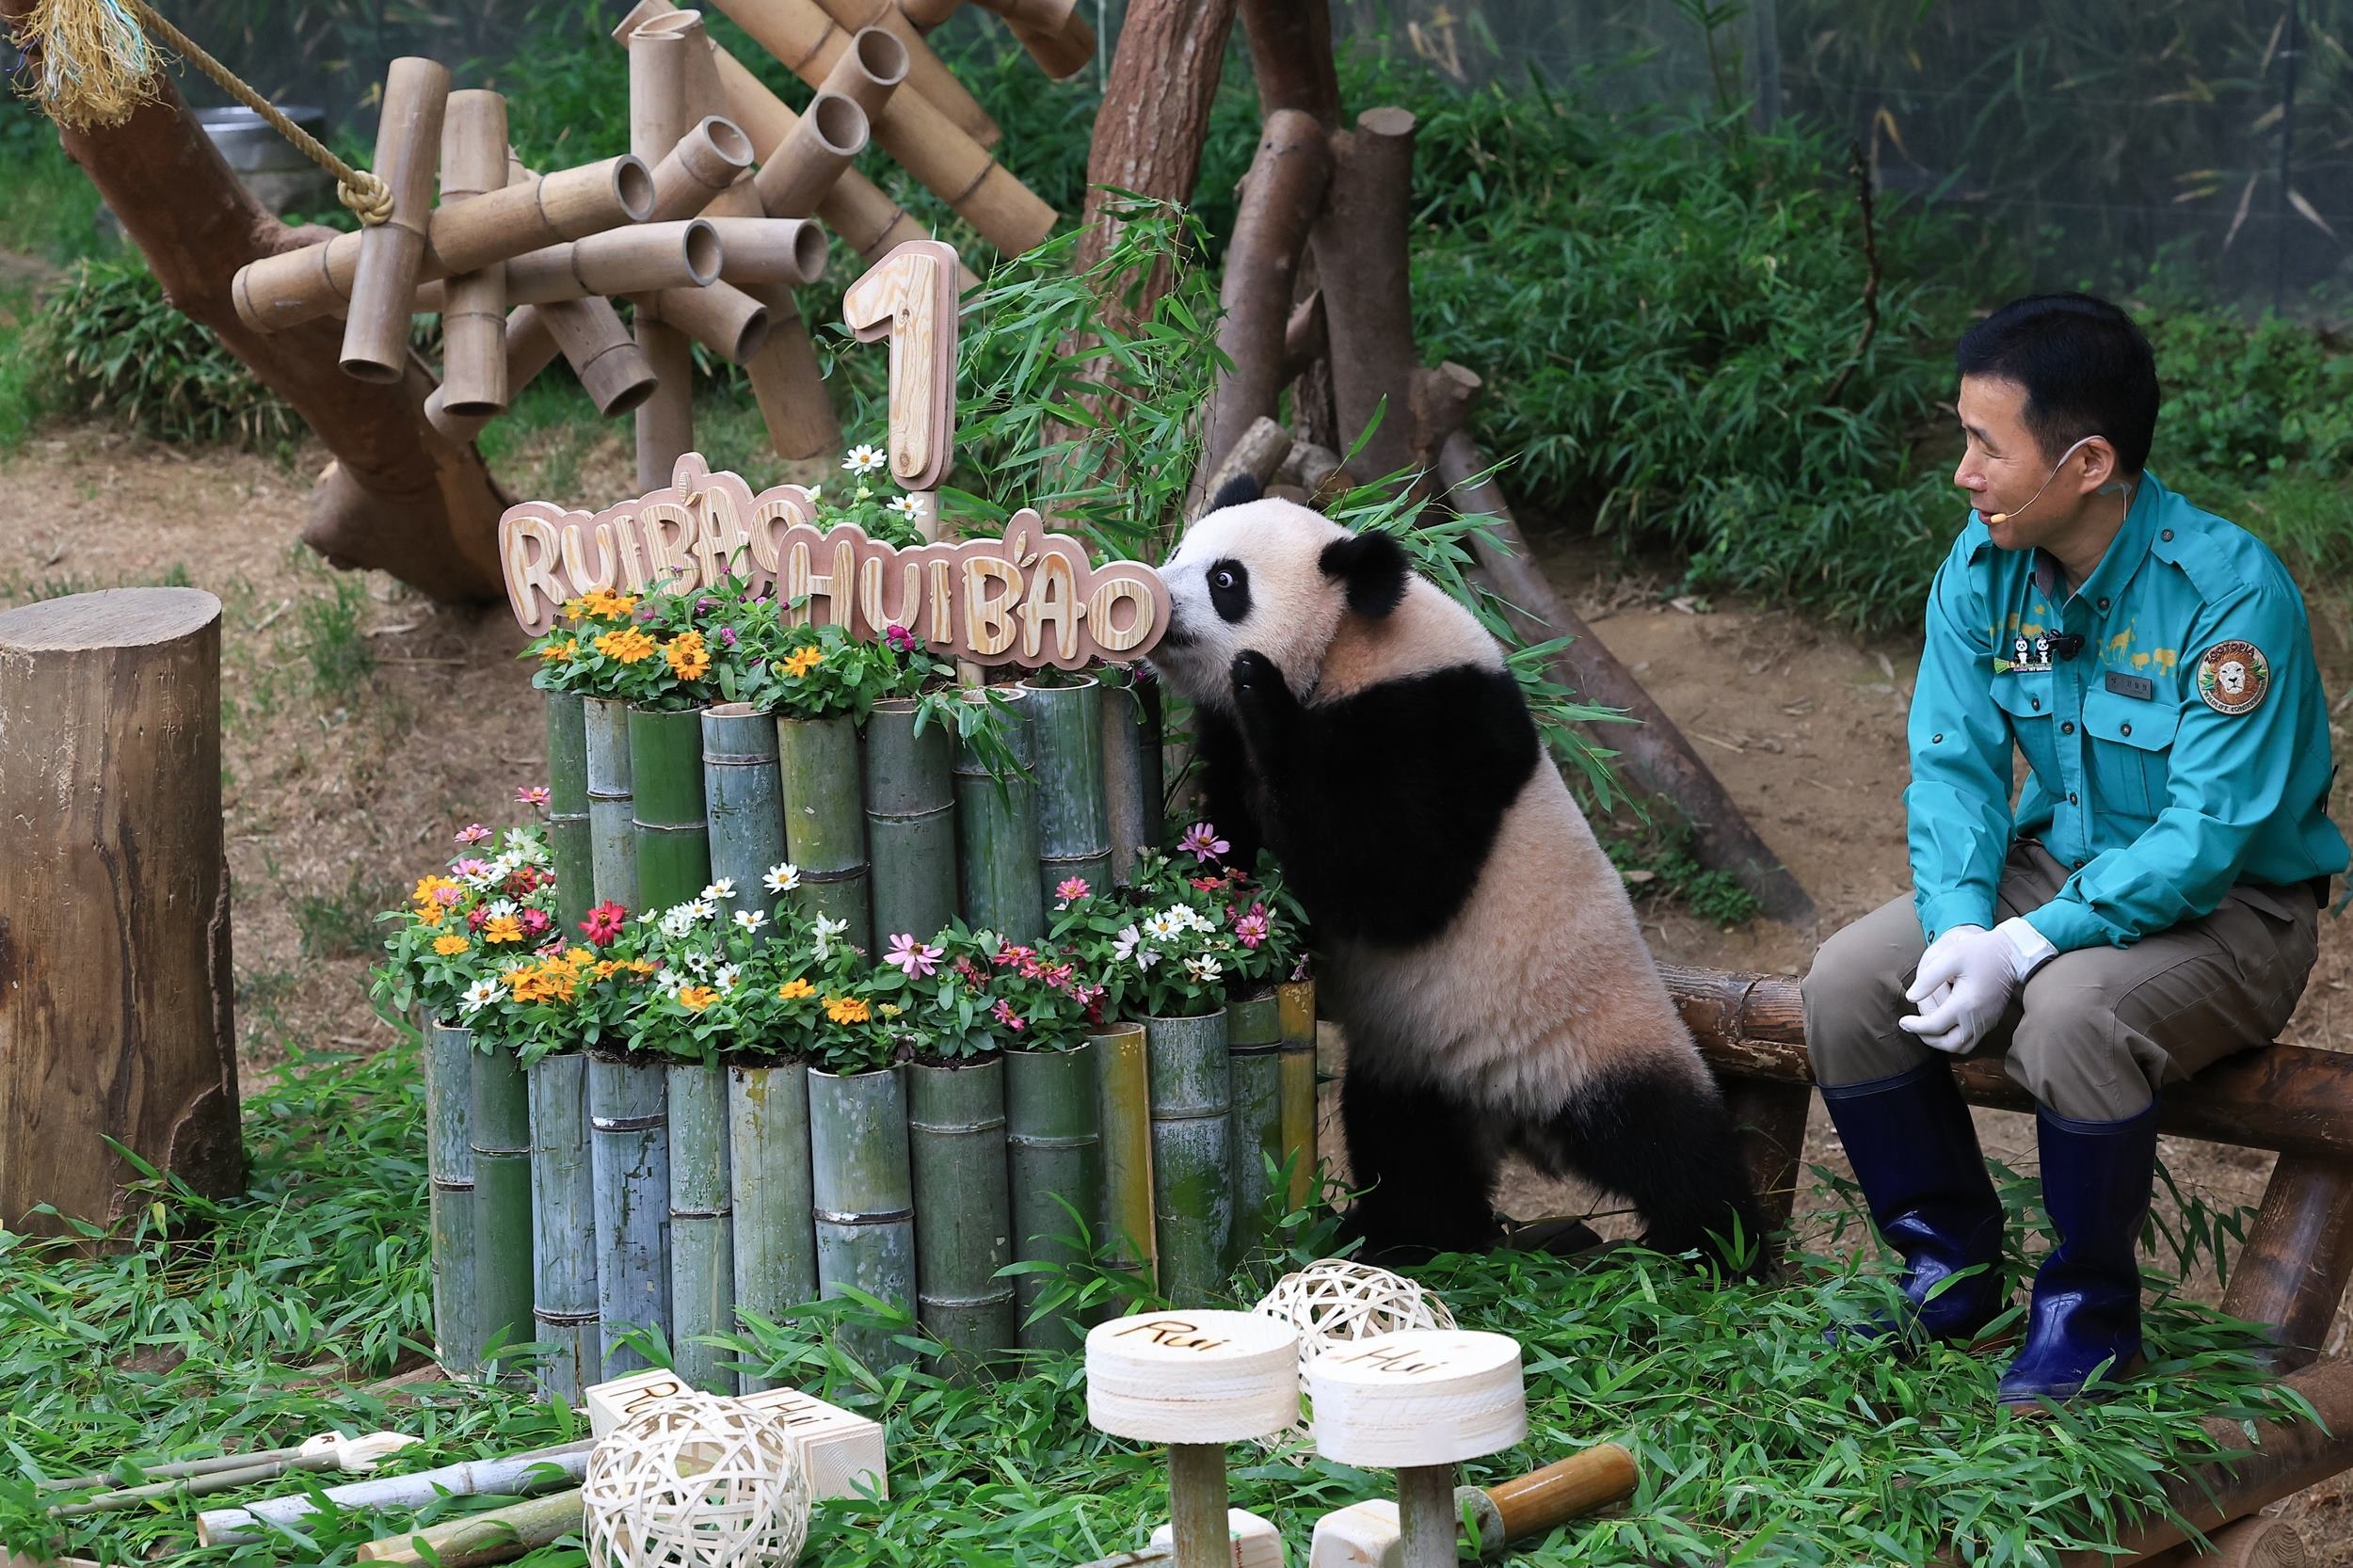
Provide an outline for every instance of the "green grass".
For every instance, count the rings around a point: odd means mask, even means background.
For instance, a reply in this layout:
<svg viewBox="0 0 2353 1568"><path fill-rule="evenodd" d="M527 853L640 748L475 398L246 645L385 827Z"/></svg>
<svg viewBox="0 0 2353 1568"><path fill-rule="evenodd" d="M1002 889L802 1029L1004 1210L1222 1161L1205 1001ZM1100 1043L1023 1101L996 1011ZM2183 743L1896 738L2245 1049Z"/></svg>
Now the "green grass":
<svg viewBox="0 0 2353 1568"><path fill-rule="evenodd" d="M100 236L94 219L102 203L95 188L59 145L55 130L38 108L13 91L0 101L0 166L9 169L8 200L0 205L0 248L56 265L115 248Z"/></svg>

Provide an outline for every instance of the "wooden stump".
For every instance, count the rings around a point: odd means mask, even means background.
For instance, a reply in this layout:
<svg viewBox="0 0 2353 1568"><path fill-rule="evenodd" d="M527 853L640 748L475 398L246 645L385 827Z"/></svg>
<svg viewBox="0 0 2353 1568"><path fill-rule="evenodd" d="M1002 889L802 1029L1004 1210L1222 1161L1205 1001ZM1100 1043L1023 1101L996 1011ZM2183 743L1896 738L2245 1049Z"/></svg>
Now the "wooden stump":
<svg viewBox="0 0 2353 1568"><path fill-rule="evenodd" d="M9 849L0 859L0 1226L56 1231L55 1220L24 1218L38 1204L101 1224L113 1216L133 1167L101 1140L109 1138L207 1196L229 1196L243 1187L219 755L220 603L209 593L148 587L76 595L0 614L0 821L8 824Z"/></svg>

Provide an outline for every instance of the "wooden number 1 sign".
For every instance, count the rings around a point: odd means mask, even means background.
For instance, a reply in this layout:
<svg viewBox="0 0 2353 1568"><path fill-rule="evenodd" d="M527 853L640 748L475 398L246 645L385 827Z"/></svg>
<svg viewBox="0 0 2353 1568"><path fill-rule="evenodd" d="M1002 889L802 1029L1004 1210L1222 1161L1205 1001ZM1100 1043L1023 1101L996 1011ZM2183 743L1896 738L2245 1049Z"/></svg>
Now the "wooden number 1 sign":
<svg viewBox="0 0 2353 1568"><path fill-rule="evenodd" d="M889 344L888 455L893 478L909 492L932 492L952 460L958 336L957 258L953 248L937 241L914 241L897 246L844 293L843 318L856 338L865 343L888 338ZM925 523L936 522L927 506Z"/></svg>

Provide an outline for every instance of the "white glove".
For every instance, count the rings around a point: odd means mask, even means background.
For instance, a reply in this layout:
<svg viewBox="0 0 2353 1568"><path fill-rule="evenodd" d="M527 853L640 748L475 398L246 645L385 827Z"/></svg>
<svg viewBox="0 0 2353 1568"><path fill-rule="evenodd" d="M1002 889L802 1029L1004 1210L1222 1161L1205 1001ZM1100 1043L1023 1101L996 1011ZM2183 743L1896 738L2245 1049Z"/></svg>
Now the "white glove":
<svg viewBox="0 0 2353 1568"><path fill-rule="evenodd" d="M1906 998L1923 1012L1898 1019L1899 1027L1918 1036L1929 1047L1958 1055L1973 1050L1998 1020L2027 976L2056 953L2056 949L2024 919L2013 917L1991 932L1977 925L1961 925L1945 932L1925 953Z"/></svg>

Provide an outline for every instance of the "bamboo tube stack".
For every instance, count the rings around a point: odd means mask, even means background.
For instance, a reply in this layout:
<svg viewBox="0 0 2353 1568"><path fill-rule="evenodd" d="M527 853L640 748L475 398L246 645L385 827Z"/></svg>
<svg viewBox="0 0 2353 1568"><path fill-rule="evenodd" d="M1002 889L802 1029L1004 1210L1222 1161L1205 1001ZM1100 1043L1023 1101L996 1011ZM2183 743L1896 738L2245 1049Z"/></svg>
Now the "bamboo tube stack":
<svg viewBox="0 0 2353 1568"><path fill-rule="evenodd" d="M957 912L953 744L945 727L935 724L916 734L914 702L877 703L866 729L865 819L872 863L872 929L879 942L900 933L923 938L947 927Z"/></svg>
<svg viewBox="0 0 2353 1568"><path fill-rule="evenodd" d="M661 910L699 897L712 877L702 763L701 721L699 711L663 712L631 707L628 712L628 744L639 901L645 909Z"/></svg>
<svg viewBox="0 0 2353 1568"><path fill-rule="evenodd" d="M895 1068L843 1076L810 1069L808 1076L814 1214L819 1281L822 1295L837 1298L846 1285L912 1313L916 1288L915 1224L904 1078ZM889 1337L865 1327L844 1328L837 1341L845 1352L872 1368L885 1366L892 1354Z"/></svg>
<svg viewBox="0 0 2353 1568"><path fill-rule="evenodd" d="M506 285L503 262L449 279L443 310L444 366L440 392L445 408L461 417L484 417L504 408L509 395L505 340ZM442 204L448 205L504 187L507 176L507 119L504 99L497 92L471 89L450 94L443 126L440 167Z"/></svg>
<svg viewBox="0 0 2353 1568"><path fill-rule="evenodd" d="M492 1359L511 1366L516 1347L535 1343L531 1144L529 1098L524 1073L512 1048L494 1042L473 1052L470 1128L475 1179L475 1279L482 1340Z"/></svg>
<svg viewBox="0 0 2353 1568"><path fill-rule="evenodd" d="M728 1069L729 1169L733 1215L734 1297L738 1313L777 1322L787 1308L817 1298L820 1290L813 1211L808 1072L797 1062L771 1064L735 1064ZM760 1374L745 1370L738 1375L739 1392L753 1393L777 1385Z"/></svg>
<svg viewBox="0 0 2353 1568"><path fill-rule="evenodd" d="M673 1368L689 1384L714 1394L732 1391L734 1375L723 1369L728 1352L699 1340L734 1330L731 1188L726 1070L715 1063L671 1063L666 1069L669 1130L672 1336Z"/></svg>
<svg viewBox="0 0 2353 1568"><path fill-rule="evenodd" d="M590 830L586 757L586 728L584 700L579 694L550 691L545 696L547 751L549 765L549 840L555 877L559 928L567 941L575 940L596 894Z"/></svg>
<svg viewBox="0 0 2353 1568"><path fill-rule="evenodd" d="M737 909L760 909L764 903L761 879L769 869L788 859L776 721L740 702L714 707L702 712L702 758L712 880L732 882L737 893ZM770 934L764 927L755 937L764 942Z"/></svg>
<svg viewBox="0 0 2353 1568"><path fill-rule="evenodd" d="M1094 1231L1108 1251L1111 1239L1100 1237L1099 1219L1104 1191L1102 1147L1094 1048L1087 1044L1072 1050L1011 1050L1004 1056L1009 1179L1012 1196L1013 1256L1017 1261L1071 1264L1086 1262L1089 1251L1077 1238ZM1084 1336L1076 1313L1065 1308L1040 1317L1036 1306L1050 1282L1038 1274L1016 1275L1019 1345L1025 1349L1069 1350Z"/></svg>
<svg viewBox="0 0 2353 1568"><path fill-rule="evenodd" d="M593 884L597 900L618 903L632 914L640 909L633 820L634 807L628 732L628 705L620 701L591 698L584 700L584 744Z"/></svg>
<svg viewBox="0 0 2353 1568"><path fill-rule="evenodd" d="M1154 1210L1160 1290L1175 1306L1198 1305L1219 1295L1226 1278L1233 1219L1231 1076L1227 1059L1226 1020L1222 1011L1203 1016L1147 1019Z"/></svg>
<svg viewBox="0 0 2353 1568"><path fill-rule="evenodd" d="M995 777L970 744L959 741L954 767L961 908L974 928L995 931L1010 942L1033 944L1045 934L1045 905L1040 876L1039 826L1032 780L1025 776ZM1027 688L990 688L990 695L1005 698L1006 739L1017 760L1027 768L1032 755Z"/></svg>
<svg viewBox="0 0 2353 1568"><path fill-rule="evenodd" d="M914 1210L919 1320L929 1337L946 1348L945 1368L951 1376L971 1378L1016 1343L1015 1287L996 1274L1012 1260L1003 1060L956 1064L914 1063L907 1066L908 1145Z"/></svg>
<svg viewBox="0 0 2353 1568"><path fill-rule="evenodd" d="M668 483L678 458L693 448L692 362L689 340L682 330L662 319L662 294L658 287L635 296L637 344L657 377L655 391L635 411L637 486L648 492ZM631 152L650 167L659 166L689 126L685 109L687 41L674 35L639 29L628 38Z"/></svg>
<svg viewBox="0 0 2353 1568"><path fill-rule="evenodd" d="M474 1288L474 1167L470 1131L472 1045L471 1031L429 1021L423 1032L428 1129L429 1219L435 1340L438 1362L448 1374L461 1378L478 1370L482 1339Z"/></svg>
<svg viewBox="0 0 2353 1568"><path fill-rule="evenodd" d="M605 1379L646 1368L647 1361L619 1338L629 1329L657 1328L667 1335L671 1319L668 1203L669 1158L665 1083L659 1064L591 1053L588 1073L593 1202L599 1271L600 1339Z"/></svg>
<svg viewBox="0 0 2353 1568"><path fill-rule="evenodd" d="M391 216L362 232L340 361L345 373L366 381L392 384L406 375L412 300L424 252L450 72L438 63L416 56L393 59L387 76L373 167L392 194Z"/></svg>
<svg viewBox="0 0 2353 1568"><path fill-rule="evenodd" d="M1114 1271L1138 1273L1147 1287L1157 1279L1157 1234L1154 1216L1153 1147L1146 1028L1143 1023L1123 1021L1095 1034L1089 1042L1095 1060L1101 1147L1102 1192L1099 1249Z"/></svg>
<svg viewBox="0 0 2353 1568"><path fill-rule="evenodd" d="M1266 1161L1273 1160L1278 1169L1284 1157L1282 1060L1282 1018L1277 996L1273 991L1230 1002L1226 1014L1232 1103L1231 1164L1232 1235L1227 1264L1239 1262L1264 1235L1263 1220L1273 1191Z"/></svg>
<svg viewBox="0 0 2353 1568"><path fill-rule="evenodd" d="M872 952L873 923L866 841L858 730L847 713L818 719L776 719L789 859L801 872L800 907L813 915L846 922L845 940ZM915 934L926 937L937 927L918 928Z"/></svg>
<svg viewBox="0 0 2353 1568"><path fill-rule="evenodd" d="M594 1196L587 1114L587 1059L578 1052L546 1056L528 1069L531 1153L535 1339L551 1348L538 1371L545 1392L577 1404L584 1388L600 1380L601 1348L598 1319L599 1295Z"/></svg>
<svg viewBox="0 0 2353 1568"><path fill-rule="evenodd" d="M1041 856L1041 895L1048 910L1060 900L1059 888L1074 877L1095 891L1108 890L1112 866L1112 828L1106 803L1102 685L1090 678L1064 686L1026 685Z"/></svg>
<svg viewBox="0 0 2353 1568"><path fill-rule="evenodd" d="M825 11L840 27L856 37L888 37L907 64L902 72L911 88L935 104L955 126L984 149L993 149L1002 138L1001 129L924 40L923 35L901 11L895 0L820 0Z"/></svg>

